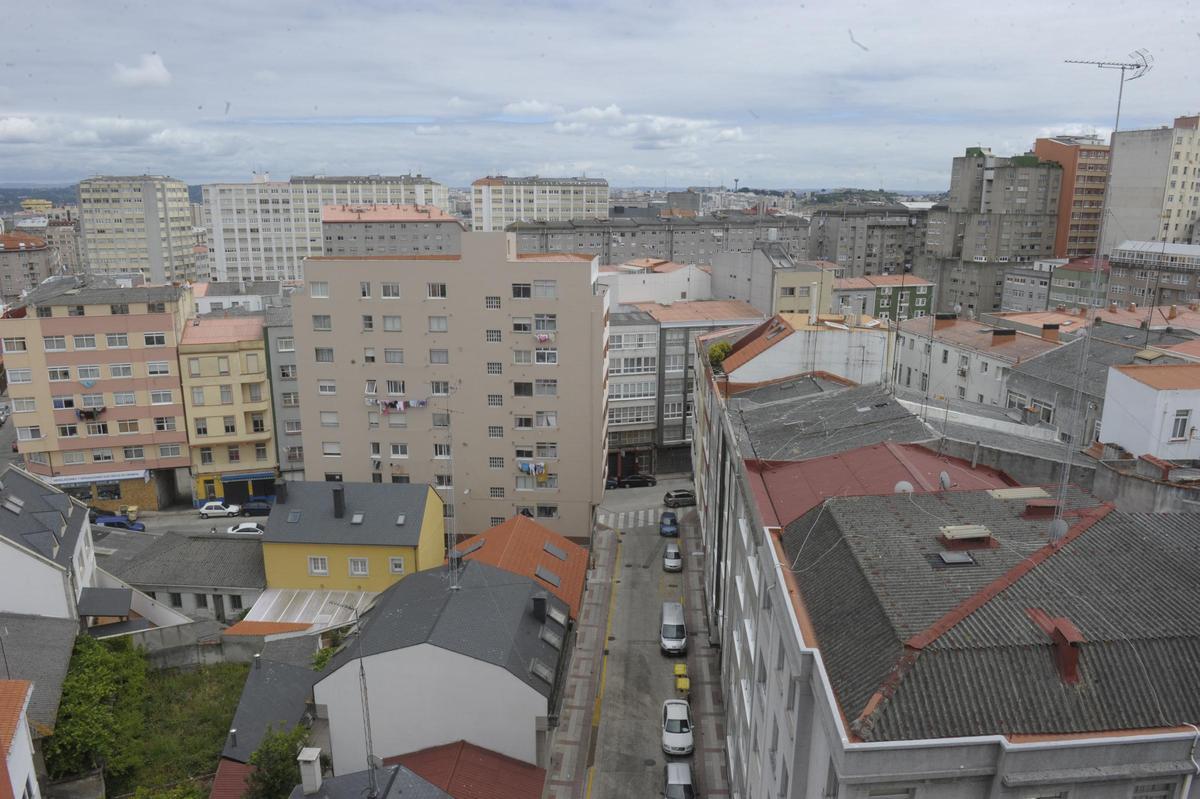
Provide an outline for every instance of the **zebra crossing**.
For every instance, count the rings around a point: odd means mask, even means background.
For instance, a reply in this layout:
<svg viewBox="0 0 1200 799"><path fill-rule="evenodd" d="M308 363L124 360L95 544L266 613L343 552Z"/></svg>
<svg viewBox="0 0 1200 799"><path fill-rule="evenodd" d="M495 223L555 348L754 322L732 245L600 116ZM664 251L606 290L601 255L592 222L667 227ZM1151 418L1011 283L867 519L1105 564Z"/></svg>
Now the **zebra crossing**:
<svg viewBox="0 0 1200 799"><path fill-rule="evenodd" d="M645 527L657 527L661 511L659 506L654 507L623 511L599 511L596 517L598 524L617 530L624 531L633 530Z"/></svg>

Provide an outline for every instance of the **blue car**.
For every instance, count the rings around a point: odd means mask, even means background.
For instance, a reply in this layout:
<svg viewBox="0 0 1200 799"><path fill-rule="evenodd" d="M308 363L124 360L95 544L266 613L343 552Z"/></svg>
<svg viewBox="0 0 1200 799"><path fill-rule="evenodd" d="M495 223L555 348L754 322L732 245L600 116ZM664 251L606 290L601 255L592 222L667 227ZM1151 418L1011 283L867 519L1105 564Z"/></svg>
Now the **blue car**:
<svg viewBox="0 0 1200 799"><path fill-rule="evenodd" d="M660 517L660 535L666 537L679 537L678 519L675 513L671 511L664 511Z"/></svg>
<svg viewBox="0 0 1200 799"><path fill-rule="evenodd" d="M119 529L123 529L135 532L143 532L147 529L143 523L130 521L127 516L121 515L99 515L93 523L94 524Z"/></svg>

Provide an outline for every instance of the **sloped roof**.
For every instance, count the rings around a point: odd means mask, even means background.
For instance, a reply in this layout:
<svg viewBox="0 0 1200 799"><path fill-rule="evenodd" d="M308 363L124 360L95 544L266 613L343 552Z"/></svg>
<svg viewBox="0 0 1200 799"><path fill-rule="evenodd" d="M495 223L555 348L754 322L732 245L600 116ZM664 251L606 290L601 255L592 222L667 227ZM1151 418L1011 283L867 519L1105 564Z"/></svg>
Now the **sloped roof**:
<svg viewBox="0 0 1200 799"><path fill-rule="evenodd" d="M755 327L736 341L732 346L731 352L722 363L722 369L728 374L744 365L755 357L789 336L796 330L782 316L778 314Z"/></svg>
<svg viewBox="0 0 1200 799"><path fill-rule="evenodd" d="M477 560L529 578L551 592L569 606L571 618L578 618L586 579L588 556L586 549L522 514L518 514L504 522L461 542L456 549L466 560Z"/></svg>
<svg viewBox="0 0 1200 799"><path fill-rule="evenodd" d="M1057 349L1016 365L1012 369L1012 374L1026 376L1062 387L1069 392L1074 392L1076 385L1076 373L1084 341L1081 337L1066 343ZM1092 335L1085 370L1083 388L1084 393L1093 396L1104 396L1109 367L1131 364L1141 350L1139 336L1137 345L1117 343ZM1181 363L1180 358L1164 357L1159 360L1162 364ZM1070 394L1065 394L1065 404L1070 402Z"/></svg>
<svg viewBox="0 0 1200 799"><path fill-rule="evenodd" d="M69 568L81 533L87 522L87 510L85 505L21 469L10 464L0 475L0 535L20 546L31 550L64 568ZM19 501L19 512L14 512L6 501L11 496Z"/></svg>
<svg viewBox="0 0 1200 799"><path fill-rule="evenodd" d="M554 687L533 674L530 667L535 658L555 672L559 659L559 650L541 638L543 628L565 638L566 630L548 617L544 623L532 615L533 597L548 594L548 590L534 581L479 561L466 561L460 569L458 590L451 590L448 569L435 569L414 573L384 590L362 620L357 642L352 641L332 659L331 670L336 670L361 655L368 656L426 643L504 668L525 684L547 697ZM567 613L566 604L551 594L547 604Z"/></svg>
<svg viewBox="0 0 1200 799"><path fill-rule="evenodd" d="M228 735L221 756L245 764L262 741L269 727L277 731L293 729L302 720L315 683L330 670L315 671L310 662L294 662L290 648L286 661L270 659L264 653L249 672L230 727L237 730L236 744Z"/></svg>
<svg viewBox="0 0 1200 799"><path fill-rule="evenodd" d="M132 588L109 588L83 587L77 605L78 614L83 617L121 617L129 615L132 601Z"/></svg>
<svg viewBox="0 0 1200 799"><path fill-rule="evenodd" d="M34 684L28 715L35 738L49 735L54 729L63 685L69 666L75 640L79 630L78 621L71 619L4 613L0 613L0 629L5 630L4 647L9 676L13 679L31 680Z"/></svg>
<svg viewBox="0 0 1200 799"><path fill-rule="evenodd" d="M996 734L1071 734L1179 726L1200 716L1200 623L1193 610L1200 599L1200 539L1187 515L1121 514L1074 489L1067 501L1069 532L1055 544L1049 543L1047 518L1023 518L1026 500L998 498L985 491L833 498L787 526L781 536L785 556L794 564L794 582L840 705L852 731L867 742ZM1053 644L1029 613L1033 609L1071 621L1081 634L1078 685L1066 684L1056 668ZM997 545L969 550L973 562L952 567L941 563L940 527L955 524L984 524Z"/></svg>
<svg viewBox="0 0 1200 799"><path fill-rule="evenodd" d="M1013 363L1020 363L1057 348L1061 344L1021 331L1015 331L1015 335L1003 337L1002 343L993 344L994 332L1005 329L974 320L962 319L944 320L941 327L935 328L935 317L925 316L906 320L900 323L900 329L903 334L931 337L933 341L984 354L988 357Z"/></svg>
<svg viewBox="0 0 1200 799"><path fill-rule="evenodd" d="M160 535L148 533L126 534L122 531L113 531L96 541L98 560L106 571L134 586L263 589L266 585L262 549L260 541L229 536L188 536L170 532ZM112 554L104 554L104 550L112 550Z"/></svg>
<svg viewBox="0 0 1200 799"><path fill-rule="evenodd" d="M377 794L377 799L447 799L450 795L403 765L387 765L375 771ZM307 796L316 799L363 799L370 796L370 773L366 770L324 778L316 793L305 793L303 784L294 786L289 799L303 799Z"/></svg>
<svg viewBox="0 0 1200 799"><path fill-rule="evenodd" d="M261 540L265 543L319 543L362 544L388 546L416 546L419 542L426 503L434 490L427 484L360 483L356 482L337 483L309 481L288 483L287 501L274 504L265 525L266 531ZM336 486L344 489L345 513L341 519L334 517L333 491ZM355 513L362 513L361 523L354 523ZM396 523L400 515L405 516L403 525Z"/></svg>
<svg viewBox="0 0 1200 799"><path fill-rule="evenodd" d="M401 763L456 799L537 799L541 796L546 776L546 770L464 741L454 742L384 759L386 764Z"/></svg>
<svg viewBox="0 0 1200 799"><path fill-rule="evenodd" d="M28 680L0 679L0 754L6 758L18 731L21 717L30 699L33 684Z"/></svg>
<svg viewBox="0 0 1200 799"><path fill-rule="evenodd" d="M210 790L209 799L242 799L247 789L246 778L254 771L253 767L241 762L222 757L219 761L216 773Z"/></svg>
<svg viewBox="0 0 1200 799"><path fill-rule="evenodd" d="M764 315L761 311L745 302L738 300L692 300L690 301L678 301L668 304L652 302L630 303L634 307L648 313L661 323L684 322L707 323L742 322L746 320L761 319Z"/></svg>

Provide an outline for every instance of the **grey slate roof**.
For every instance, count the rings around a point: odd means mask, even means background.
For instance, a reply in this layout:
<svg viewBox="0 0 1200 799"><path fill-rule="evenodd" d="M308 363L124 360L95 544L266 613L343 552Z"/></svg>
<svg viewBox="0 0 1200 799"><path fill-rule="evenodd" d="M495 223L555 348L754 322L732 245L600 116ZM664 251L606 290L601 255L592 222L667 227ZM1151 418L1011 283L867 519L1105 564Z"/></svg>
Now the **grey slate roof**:
<svg viewBox="0 0 1200 799"><path fill-rule="evenodd" d="M426 643L504 668L526 684L548 698L554 687L530 672L531 664L535 657L557 674L559 651L539 637L544 626L566 638L566 629L548 618L544 624L531 614L533 596L545 595L549 605L570 613L566 605L532 580L472 559L462 565L458 590L450 590L448 570L440 568L414 573L385 590L362 620L361 629L331 661L334 670L358 658L360 650L364 657Z"/></svg>
<svg viewBox="0 0 1200 799"><path fill-rule="evenodd" d="M0 535L20 546L29 549L65 568L69 568L81 533L87 522L87 506L13 465L9 465L0 475ZM18 514L4 506L9 496L15 497L23 503Z"/></svg>
<svg viewBox="0 0 1200 799"><path fill-rule="evenodd" d="M131 585L141 587L222 588L262 589L266 587L262 548L259 540L207 535L188 536L170 532L160 535L146 533L130 534L117 530L96 539L97 558L102 568ZM105 554L105 550L113 550L112 554Z"/></svg>
<svg viewBox="0 0 1200 799"><path fill-rule="evenodd" d="M1046 519L1022 520L1023 500L994 499L986 492L951 492L939 494L835 498L787 526L782 538L837 698L854 731L868 741L1007 734L1062 734L1177 726L1200 717L1200 621L1194 611L1200 599L1200 516L1110 512L1053 548L1048 546ZM1052 643L1026 612L1033 607L1071 620L1082 634L1078 685L1067 685L1057 671ZM972 550L974 565L943 566L937 558L941 524L986 524L999 546ZM1067 506L1104 513L1088 495L1072 490ZM864 712L875 695L883 696L869 714ZM1067 514L1068 522L1076 526L1082 517ZM980 593L991 584L995 594Z"/></svg>
<svg viewBox="0 0 1200 799"><path fill-rule="evenodd" d="M132 601L132 590L128 588L109 588L83 587L77 603L77 609L80 616L120 617L129 615Z"/></svg>
<svg viewBox="0 0 1200 799"><path fill-rule="evenodd" d="M430 783L404 766L396 765L376 769L376 783L378 787L378 799L447 799L451 796ZM304 794L303 785L296 785L288 799L365 799L369 790L369 773L365 770L323 779L319 790L313 794Z"/></svg>
<svg viewBox="0 0 1200 799"><path fill-rule="evenodd" d="M341 483L298 481L287 483L287 499L285 503L276 502L265 524L267 530L261 541L275 543L327 543L399 546L415 546L419 540L425 506L432 488L422 483L405 484ZM345 492L345 513L342 519L334 518L333 487L342 487ZM363 512L362 524L352 524L355 512ZM400 514L405 516L404 525L396 524ZM296 522L288 521L296 513L300 514Z"/></svg>
<svg viewBox="0 0 1200 799"><path fill-rule="evenodd" d="M177 300L185 289L179 285L121 287L111 278L92 275L67 275L56 277L44 282L23 298L16 307L44 305L73 305L166 302Z"/></svg>
<svg viewBox="0 0 1200 799"><path fill-rule="evenodd" d="M1057 348L1012 366L1010 383L1014 388L1025 384L1021 377L1037 380L1055 387L1066 394L1060 406L1065 409L1076 388L1076 375L1084 340L1081 336ZM1104 397L1109 366L1132 364L1137 353L1142 351L1145 340L1145 332L1133 330L1131 339L1116 335L1109 339L1093 336L1084 373L1083 393L1092 397ZM1151 345L1168 346L1190 340L1183 337L1158 333L1151 336ZM1184 359L1166 356L1154 360L1155 364L1186 363ZM1111 328L1102 335L1110 336Z"/></svg>
<svg viewBox="0 0 1200 799"><path fill-rule="evenodd" d="M10 679L27 679L34 683L28 714L36 738L50 734L55 725L64 680L68 670L74 644L79 628L77 620L49 617L0 613L0 631Z"/></svg>
<svg viewBox="0 0 1200 799"><path fill-rule="evenodd" d="M809 378L780 386L766 386L731 398L730 405L743 456L767 460L797 460L818 457L885 441L914 442L930 439L930 432L920 420L895 400L885 386L862 386L829 390L830 384L821 385Z"/></svg>
<svg viewBox="0 0 1200 799"><path fill-rule="evenodd" d="M250 669L230 728L237 730L236 744L227 736L222 756L245 764L259 745L269 727L279 731L292 729L304 719L314 683L328 671L318 672L313 669L311 663L279 662L263 657Z"/></svg>

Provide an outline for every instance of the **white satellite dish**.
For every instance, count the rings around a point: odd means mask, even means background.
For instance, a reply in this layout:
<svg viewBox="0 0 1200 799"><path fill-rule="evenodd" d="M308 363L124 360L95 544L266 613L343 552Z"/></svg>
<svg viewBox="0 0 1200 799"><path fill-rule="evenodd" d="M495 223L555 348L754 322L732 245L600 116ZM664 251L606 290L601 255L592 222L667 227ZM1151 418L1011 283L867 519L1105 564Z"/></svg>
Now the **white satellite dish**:
<svg viewBox="0 0 1200 799"><path fill-rule="evenodd" d="M909 494L913 493L914 489L913 485L907 481L898 481L894 487L894 493L899 494Z"/></svg>
<svg viewBox="0 0 1200 799"><path fill-rule="evenodd" d="M952 484L949 474L944 470L939 473L939 483L943 491L948 490Z"/></svg>

